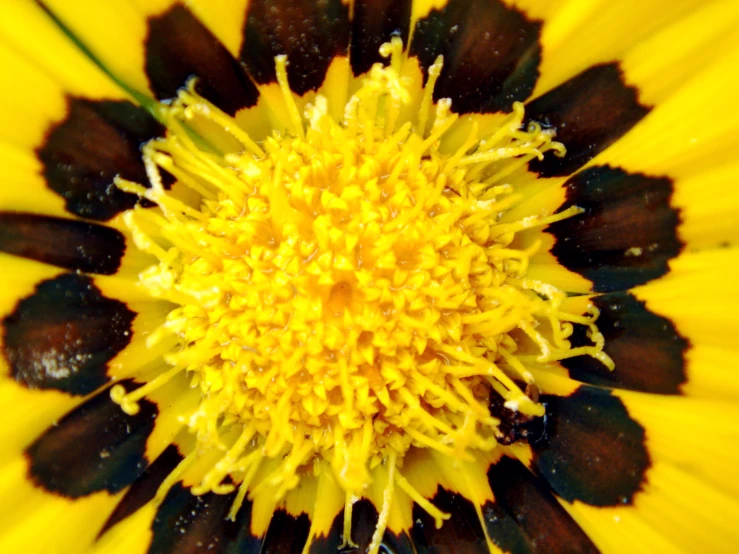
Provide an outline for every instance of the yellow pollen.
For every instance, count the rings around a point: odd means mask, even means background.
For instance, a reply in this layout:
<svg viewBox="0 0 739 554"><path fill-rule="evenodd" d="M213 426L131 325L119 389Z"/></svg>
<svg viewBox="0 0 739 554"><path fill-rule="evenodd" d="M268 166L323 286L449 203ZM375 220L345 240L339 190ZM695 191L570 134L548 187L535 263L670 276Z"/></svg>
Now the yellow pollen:
<svg viewBox="0 0 739 554"><path fill-rule="evenodd" d="M289 118L288 130L254 142L235 120L199 96L192 81L173 104L161 108L169 132L166 138L148 143L143 152L151 188L119 179L118 186L157 203L158 209L133 209L124 216L137 246L159 260L140 275L140 284L154 297L176 304L150 343L174 336L178 344L164 359L172 367L133 393L114 386L110 395L128 413L135 413L139 399L184 371L201 397L197 408L182 419L195 441L194 451L166 483L169 487L195 458L219 455L193 493L238 491L232 518L245 498L266 487L273 491L275 504L318 467L329 467L346 496L345 510L351 522L351 505L369 488L373 469L385 465L387 480L370 551L378 551L394 492L400 489L433 516L439 526L447 516L419 494L403 475L403 458L410 449L433 449L462 461L498 447L499 421L488 411L491 398L499 395L507 408L536 418L545 409L518 387L534 382L528 367L577 355L592 355L612 369L595 322L598 313L581 316L562 311L563 291L526 277L529 259L538 247L516 248L517 233L576 215L579 209L503 223L500 219L519 197L505 178L532 158L565 153L551 131L533 123L523 130L524 110L519 102L499 128L480 138L477 124L457 151L448 152L439 146L457 118L448 99L432 105L433 87L443 62L440 57L431 68L418 113L412 121L402 120L403 106L411 102L407 84L400 74L402 47L395 40L380 50L392 63L374 66L346 105L342 121L331 119L325 98L318 94L301 114L287 84L286 58L276 57L277 77ZM571 349L568 339L574 322L588 326L593 345ZM231 152L191 132L195 120L208 123L220 145L234 143ZM177 177L178 185L170 192L162 184L163 169ZM344 543L352 545L346 526Z"/></svg>

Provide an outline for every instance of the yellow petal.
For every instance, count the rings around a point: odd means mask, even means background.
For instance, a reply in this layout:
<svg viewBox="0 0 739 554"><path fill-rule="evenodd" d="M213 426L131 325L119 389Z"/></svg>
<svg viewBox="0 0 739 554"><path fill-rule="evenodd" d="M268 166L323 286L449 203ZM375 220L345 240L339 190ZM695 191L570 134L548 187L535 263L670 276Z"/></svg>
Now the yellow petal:
<svg viewBox="0 0 739 554"><path fill-rule="evenodd" d="M724 398L736 398L739 393L739 379L735 376L738 366L736 334L736 311L739 304L739 249L732 248L694 253L687 253L670 262L671 272L662 279L635 289L634 295L645 302L650 310L666 318L674 324L678 333L688 341L689 347L686 358L688 380L683 389L686 394Z"/></svg>
<svg viewBox="0 0 739 554"><path fill-rule="evenodd" d="M739 125L739 115L735 107L735 89L739 79L739 49L733 49L719 55L655 108L629 133L610 148L589 163L593 165L604 164L619 166L631 172L642 172L651 175L666 175L678 181L683 178L702 172L709 168L735 161L735 154L739 139L736 130Z"/></svg>
<svg viewBox="0 0 739 554"><path fill-rule="evenodd" d="M541 38L543 52L539 79L532 96L538 96L593 65L618 59L630 47L701 4L695 0L680 0L673 2L629 0L617 3L603 1L571 0L562 5L546 19Z"/></svg>
<svg viewBox="0 0 739 554"><path fill-rule="evenodd" d="M94 98L127 99L123 91L117 86L83 53L36 3L28 2L9 2L3 8L3 17L0 23L0 36L3 46L17 52L36 69L36 75L30 75L31 69L26 69L17 74L18 66L14 66L12 71L4 73L3 89L10 87L26 91L26 102L29 107L44 108L44 100L36 94L28 95L28 84L19 83L17 77L38 79L42 78L52 81L69 93ZM7 110L5 115L12 115L12 111ZM21 129L23 125L17 125L16 129ZM34 36L34 40L27 39Z"/></svg>
<svg viewBox="0 0 739 554"><path fill-rule="evenodd" d="M621 504L599 500L588 505L581 499L561 502L603 552L693 551L707 547L712 551L723 552L736 542L739 532L735 525L739 504L736 499L737 487L733 474L739 452L733 446L739 436L739 408L734 401L657 395L615 390L609 395L589 388L592 398L611 399L615 397L623 406L618 412L631 419L630 428L636 423L641 428L648 462L638 490ZM611 452L593 445L592 453L578 454L575 444L555 442L564 430L555 426L548 440L553 440L567 457L575 456L579 464L588 459L595 474L608 475L612 468L603 456L618 456L622 440L625 453L635 445L630 442L638 438L638 433L631 437L612 434L621 427L615 426L610 432L618 447ZM536 372L536 383L546 392L563 392L572 386L572 380ZM545 477L561 487L560 477L547 466ZM591 412L595 418L600 407L593 403L593 410L579 411L583 418L582 425ZM584 474L582 480L590 479L589 490L600 489L602 483ZM560 426L570 427L574 421L559 418ZM611 424L594 422L594 430ZM541 451L542 445L534 445L534 450ZM572 440L577 436L564 434Z"/></svg>
<svg viewBox="0 0 739 554"><path fill-rule="evenodd" d="M122 0L115 0L108 2L90 2L83 0L66 1L62 0L50 0L44 3L48 8L92 54L110 72L132 89L144 94L149 93L149 86L144 70L144 52L143 47L146 36L146 21L132 3ZM162 6L153 6L153 10L164 11Z"/></svg>
<svg viewBox="0 0 739 554"><path fill-rule="evenodd" d="M25 457L17 457L0 467L0 495L6 499L13 499L13 510L5 509L0 524L0 551L9 553L16 552L39 554L51 552L80 553L87 552L99 529L124 493L113 495L103 491L77 500L46 492L31 481L28 475L28 463Z"/></svg>
<svg viewBox="0 0 739 554"><path fill-rule="evenodd" d="M156 514L156 506L155 502L149 502L140 508L133 514L109 530L97 541L92 545L91 552L98 554L134 554L147 552L150 546L152 533L151 526Z"/></svg>
<svg viewBox="0 0 739 554"><path fill-rule="evenodd" d="M688 249L702 249L720 247L728 245L737 246L739 237L739 219L736 215L739 204L739 190L732 184L739 173L739 163L730 163L717 166L712 165L703 172L678 180L675 184L675 190L672 200L673 205L679 209L681 223L678 230L680 238L684 241Z"/></svg>
<svg viewBox="0 0 739 554"><path fill-rule="evenodd" d="M669 96L687 80L705 67L707 61L721 56L728 52L739 50L739 38L733 30L739 21L739 6L736 2L723 0L708 3L684 14L678 19L638 43L623 55L622 68L628 80L639 88L640 99L648 105L656 105Z"/></svg>

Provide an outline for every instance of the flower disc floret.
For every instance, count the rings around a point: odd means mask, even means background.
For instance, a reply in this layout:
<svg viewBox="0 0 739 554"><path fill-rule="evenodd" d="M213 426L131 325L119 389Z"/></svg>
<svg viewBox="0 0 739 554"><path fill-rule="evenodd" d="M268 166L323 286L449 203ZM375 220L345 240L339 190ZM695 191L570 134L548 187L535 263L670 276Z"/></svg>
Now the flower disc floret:
<svg viewBox="0 0 739 554"><path fill-rule="evenodd" d="M316 464L327 464L349 499L360 496L370 484L372 470L381 464L392 465L393 480L439 520L446 517L418 495L402 476L403 459L410 449L429 449L463 461L496 448L501 440L500 420L489 409L493 395L509 410L531 417L543 416L543 407L521 390L534 381L526 366L588 353L611 366L594 322L598 314L582 317L561 310L565 295L554 287L527 278L528 260L538 246L516 247L517 233L576 215L577 207L546 217L534 215L512 221L505 215L519 199L505 177L548 150L563 153L552 132L534 123L522 130L523 108L519 103L497 129L481 137L476 124L456 149L445 148L444 137L457 120L447 99L429 107L442 58L431 67L419 114L405 122L401 113L410 96L395 59L388 66L376 65L346 105L341 121L330 116L326 99L318 94L301 115L287 85L284 57L276 58L277 73L290 123L285 131L255 142L227 115L196 94L193 81L171 106L161 108L170 133L143 148L152 188L118 179L118 186L156 203L159 210L135 209L124 216L138 247L158 260L140 275L140 285L153 296L176 304L150 342L173 341L177 344L164 358L172 367L133 393L114 386L112 396L129 414L137 411L136 401L180 372L186 372L202 395L197 408L183 419L196 440L193 457L223 453L193 492L230 492L238 483L243 500L260 465L267 459L271 471L259 486L272 486L277 502ZM593 345L572 349L567 339L574 323L588 325ZM174 190L164 189L161 176L166 170L179 180ZM383 46L386 55L400 56L398 42ZM193 126L208 129L197 141L191 132Z"/></svg>

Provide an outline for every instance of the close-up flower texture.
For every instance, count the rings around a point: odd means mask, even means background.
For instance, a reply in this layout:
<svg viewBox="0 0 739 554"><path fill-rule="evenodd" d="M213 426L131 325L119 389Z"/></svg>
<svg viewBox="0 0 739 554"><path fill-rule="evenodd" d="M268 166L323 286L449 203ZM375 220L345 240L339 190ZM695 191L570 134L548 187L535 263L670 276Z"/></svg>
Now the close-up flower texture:
<svg viewBox="0 0 739 554"><path fill-rule="evenodd" d="M0 553L164 554L729 553L739 546L739 0L4 0L0 5L0 407Z"/></svg>

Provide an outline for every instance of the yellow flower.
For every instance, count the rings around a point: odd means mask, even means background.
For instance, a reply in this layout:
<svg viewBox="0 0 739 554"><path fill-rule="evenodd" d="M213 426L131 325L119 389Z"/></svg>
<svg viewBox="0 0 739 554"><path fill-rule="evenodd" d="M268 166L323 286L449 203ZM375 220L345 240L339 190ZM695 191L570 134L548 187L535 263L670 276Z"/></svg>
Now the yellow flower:
<svg viewBox="0 0 739 554"><path fill-rule="evenodd" d="M0 111L0 395L5 416L0 428L0 552L306 552L731 552L738 540L739 393L736 308L739 304L738 109L739 5L736 1L416 0L114 0L9 0L0 6Z"/></svg>

